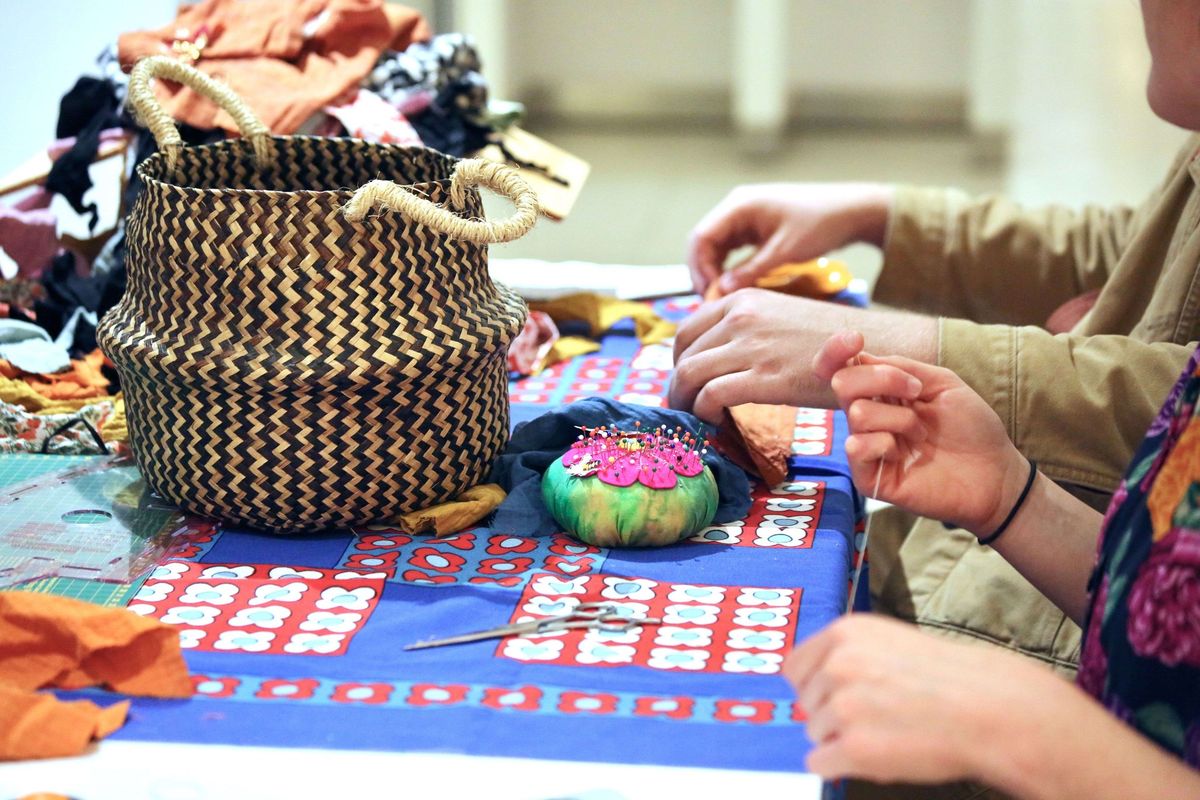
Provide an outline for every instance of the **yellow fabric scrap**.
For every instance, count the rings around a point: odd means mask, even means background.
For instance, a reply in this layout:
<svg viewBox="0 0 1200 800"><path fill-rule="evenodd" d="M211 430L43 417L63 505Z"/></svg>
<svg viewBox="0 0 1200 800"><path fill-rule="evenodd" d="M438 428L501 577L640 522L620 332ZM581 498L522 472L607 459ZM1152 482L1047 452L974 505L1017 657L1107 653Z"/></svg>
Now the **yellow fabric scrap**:
<svg viewBox="0 0 1200 800"><path fill-rule="evenodd" d="M561 337L552 344L545 357L539 362L533 374L538 374L547 367L578 356L598 351L602 348L599 343L593 340L577 336L569 336Z"/></svg>
<svg viewBox="0 0 1200 800"><path fill-rule="evenodd" d="M585 322L589 327L591 336L597 336L610 329L622 319L630 318L634 320L636 334L641 343L646 345L658 343L675 336L676 325L660 317L648 304L589 293L578 293L547 301L533 301L528 304L531 309L546 312L556 323L569 320Z"/></svg>
<svg viewBox="0 0 1200 800"><path fill-rule="evenodd" d="M475 524L492 512L508 495L498 484L481 484L465 491L454 500L401 515L394 521L402 532L411 534L430 533L441 536L458 532Z"/></svg>
<svg viewBox="0 0 1200 800"><path fill-rule="evenodd" d="M113 410L99 431L104 441L128 442L129 436L125 412L125 404L121 394L109 397L98 397L63 399L50 399L37 392L31 385L24 381L0 376L0 401L18 406L33 414L41 415L68 414L79 411L81 408L108 400L113 403Z"/></svg>

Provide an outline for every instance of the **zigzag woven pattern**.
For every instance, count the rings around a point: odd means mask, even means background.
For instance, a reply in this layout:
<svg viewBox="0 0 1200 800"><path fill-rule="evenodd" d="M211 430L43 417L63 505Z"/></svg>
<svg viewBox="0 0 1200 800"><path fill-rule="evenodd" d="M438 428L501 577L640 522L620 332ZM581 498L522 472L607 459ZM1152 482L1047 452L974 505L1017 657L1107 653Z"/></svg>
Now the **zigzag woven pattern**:
<svg viewBox="0 0 1200 800"><path fill-rule="evenodd" d="M508 406L505 352L526 318L523 301L488 277L486 247L456 240L387 211L352 225L340 211L358 186L377 177L395 180L434 202L448 204L453 160L434 151L316 137L276 137L277 163L260 171L242 139L182 150L175 174L167 174L165 160L156 154L139 167L147 188L128 221L128 290L120 303L101 320L99 344L118 368L126 396L132 448L147 482L162 496L193 512L258 529L292 533L367 523L444 501L479 482L508 438ZM483 217L479 194L471 190L458 214Z"/></svg>

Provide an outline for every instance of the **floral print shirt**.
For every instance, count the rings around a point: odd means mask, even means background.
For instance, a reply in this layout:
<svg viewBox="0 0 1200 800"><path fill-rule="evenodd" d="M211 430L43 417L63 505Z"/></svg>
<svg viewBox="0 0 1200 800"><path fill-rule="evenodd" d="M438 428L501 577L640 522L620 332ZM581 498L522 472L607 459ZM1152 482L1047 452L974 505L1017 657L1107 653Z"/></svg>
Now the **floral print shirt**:
<svg viewBox="0 0 1200 800"><path fill-rule="evenodd" d="M1101 531L1097 564L1089 583L1091 598L1078 677L1079 685L1102 703L1115 715L1194 767L1200 767L1200 417L1197 413L1200 394L1200 352L1199 348L1169 395L1111 500Z"/></svg>

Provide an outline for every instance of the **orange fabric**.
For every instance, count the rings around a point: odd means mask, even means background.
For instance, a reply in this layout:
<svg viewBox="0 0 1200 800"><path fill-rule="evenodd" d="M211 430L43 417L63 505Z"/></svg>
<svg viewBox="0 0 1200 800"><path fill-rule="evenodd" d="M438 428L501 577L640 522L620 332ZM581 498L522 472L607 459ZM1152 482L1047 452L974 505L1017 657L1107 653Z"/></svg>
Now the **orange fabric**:
<svg viewBox="0 0 1200 800"><path fill-rule="evenodd" d="M1200 474L1200 425L1192 423L1184 430L1160 469L1146 500L1146 505L1152 524L1152 539L1156 542L1165 537L1175 525L1173 517L1193 485L1193 476Z"/></svg>
<svg viewBox="0 0 1200 800"><path fill-rule="evenodd" d="M72 370L46 375L34 375L22 372L11 365L8 361L0 359L0 377L22 380L41 396L50 400L73 400L104 397L108 396L109 380L100 372L105 360L101 350L96 350L81 359L71 360Z"/></svg>
<svg viewBox="0 0 1200 800"><path fill-rule="evenodd" d="M400 6L385 7L381 0L205 0L181 10L174 21L161 29L123 33L118 39L118 56L123 68L130 69L137 60L148 55L176 55L172 45L179 41L191 41L201 46L194 66L230 86L274 134L293 134L308 118L358 82L372 69L382 49L404 49L414 41L428 40L431 31L418 11ZM200 128L221 128L236 133L234 119L188 87L158 84L156 94L173 118Z"/></svg>
<svg viewBox="0 0 1200 800"><path fill-rule="evenodd" d="M833 259L820 258L805 262L781 264L755 280L755 286L792 295L820 299L828 298L847 288L852 280L852 275L846 263ZM719 281L712 281L703 297L706 302L722 297Z"/></svg>
<svg viewBox="0 0 1200 800"><path fill-rule="evenodd" d="M771 487L787 480L787 459L792 441L797 409L789 406L756 404L744 404L728 409L729 424L722 425L716 442L727 456L742 468L759 476Z"/></svg>
<svg viewBox="0 0 1200 800"><path fill-rule="evenodd" d="M94 740L103 738L123 725L129 708L129 701L123 701L103 708L89 701L60 701L52 695L26 692L0 685L0 760L61 757L79 754Z"/></svg>
<svg viewBox="0 0 1200 800"><path fill-rule="evenodd" d="M127 610L103 607L60 596L22 591L0 591L0 759L63 756L80 752L94 738L105 736L123 724L129 704L121 703L102 709L90 703L64 703L49 695L37 695L34 690L50 687L67 689L100 686L133 695L176 698L191 697L193 689L179 645L177 630L156 620L141 617Z"/></svg>

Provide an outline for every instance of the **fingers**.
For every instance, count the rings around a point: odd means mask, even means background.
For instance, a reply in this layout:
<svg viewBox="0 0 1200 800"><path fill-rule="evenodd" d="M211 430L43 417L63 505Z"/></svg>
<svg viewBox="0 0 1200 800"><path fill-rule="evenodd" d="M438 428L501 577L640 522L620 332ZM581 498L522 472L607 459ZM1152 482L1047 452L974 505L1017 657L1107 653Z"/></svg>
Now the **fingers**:
<svg viewBox="0 0 1200 800"><path fill-rule="evenodd" d="M854 331L841 331L833 335L823 344L814 357L812 367L816 376L822 380L829 381L837 371L846 367L850 361L862 352L864 345L864 339L861 333Z"/></svg>
<svg viewBox="0 0 1200 800"><path fill-rule="evenodd" d="M854 433L846 439L845 449L852 466L871 467L872 473L878 461L892 462L901 461L908 451L902 447L899 440L895 435L885 432Z"/></svg>
<svg viewBox="0 0 1200 800"><path fill-rule="evenodd" d="M689 349L691 344L708 330L720 322L726 313L732 298L722 298L712 302L704 303L678 326L674 342L674 357L677 368L682 360L682 355Z"/></svg>
<svg viewBox="0 0 1200 800"><path fill-rule="evenodd" d="M722 293L727 294L742 288L754 286L758 278L764 275L775 267L789 260L781 248L777 237L772 237L751 256L734 268L726 272L720 277L719 286Z"/></svg>
<svg viewBox="0 0 1200 800"><path fill-rule="evenodd" d="M794 649L785 660L782 671L784 676L792 685L802 700L813 676L840 640L839 623L835 622L829 627L805 640Z"/></svg>
<svg viewBox="0 0 1200 800"><path fill-rule="evenodd" d="M920 381L923 387L919 399L927 399L941 391L966 384L953 371L917 360L901 356L878 356L863 352L859 357L860 365L884 365L900 369Z"/></svg>
<svg viewBox="0 0 1200 800"><path fill-rule="evenodd" d="M689 237L687 256L687 261L695 290L700 294L720 276L724 268L724 263L730 251L745 244L758 244L752 220L748 218L749 211L735 189L697 223Z"/></svg>
<svg viewBox="0 0 1200 800"><path fill-rule="evenodd" d="M698 396L709 382L730 371L741 371L727 364L736 354L735 345L727 344L717 348L698 352L684 359L678 361L672 374L668 397L670 407L695 413L694 409Z"/></svg>
<svg viewBox="0 0 1200 800"><path fill-rule="evenodd" d="M835 738L816 745L808 754L805 765L808 771L818 775L827 780L835 780L852 775L853 764L842 742Z"/></svg>
<svg viewBox="0 0 1200 800"><path fill-rule="evenodd" d="M856 434L874 432L886 432L900 437L913 444L924 441L928 435L928 430L916 411L908 406L891 404L872 399L859 399L852 402L846 411L851 433Z"/></svg>
<svg viewBox="0 0 1200 800"><path fill-rule="evenodd" d="M745 371L728 374L723 374L705 383L696 397L692 412L701 419L715 426L719 426L723 420L725 409L750 402L753 395L753 383L750 379L752 373Z"/></svg>
<svg viewBox="0 0 1200 800"><path fill-rule="evenodd" d="M718 321L703 331L693 339L691 337L692 331L689 331L689 342L685 348L679 349L679 336L677 331L675 350L676 354L675 361L677 366L687 361L698 354L715 349L729 343L732 339L734 334L733 327L729 325L726 317L721 317Z"/></svg>
<svg viewBox="0 0 1200 800"><path fill-rule="evenodd" d="M840 406L846 410L856 399L877 397L894 398L903 401L910 401L922 396L923 384L919 379L902 367L884 363L868 363L864 357L862 365L846 367L833 374L830 384Z"/></svg>

